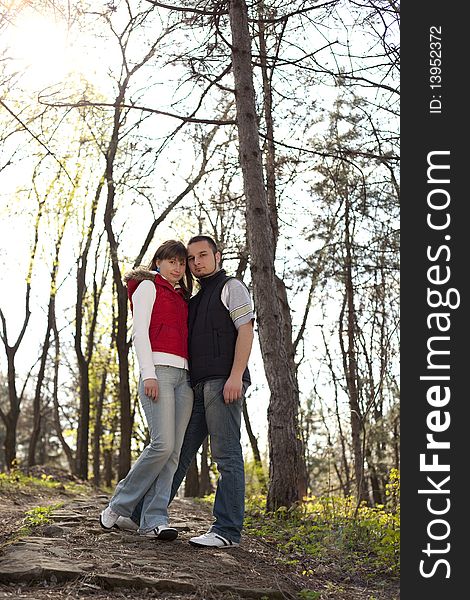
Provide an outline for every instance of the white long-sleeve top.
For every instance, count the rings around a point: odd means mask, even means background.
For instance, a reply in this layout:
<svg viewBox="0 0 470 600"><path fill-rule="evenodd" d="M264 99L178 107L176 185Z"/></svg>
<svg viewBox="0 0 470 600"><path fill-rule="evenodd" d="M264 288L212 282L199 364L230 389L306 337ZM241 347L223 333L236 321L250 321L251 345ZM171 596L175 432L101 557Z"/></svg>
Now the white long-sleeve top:
<svg viewBox="0 0 470 600"><path fill-rule="evenodd" d="M152 311L156 298L156 288L154 283L149 280L143 280L138 286L132 296L133 312L133 317L132 338L139 366L141 376L143 380L150 379L157 379L155 372L155 365L164 365L188 369L188 361L183 357L168 353L160 352L152 352L149 334L149 329Z"/></svg>

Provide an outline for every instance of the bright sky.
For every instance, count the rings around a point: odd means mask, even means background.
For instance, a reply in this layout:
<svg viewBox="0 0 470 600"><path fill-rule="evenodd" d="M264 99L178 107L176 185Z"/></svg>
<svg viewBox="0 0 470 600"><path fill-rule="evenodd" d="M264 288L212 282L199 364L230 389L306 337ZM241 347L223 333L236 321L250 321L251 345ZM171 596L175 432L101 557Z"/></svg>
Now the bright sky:
<svg viewBox="0 0 470 600"><path fill-rule="evenodd" d="M85 31L77 31L77 27L70 27L61 14L51 12L47 15L32 6L28 6L21 11L2 35L2 42L9 50L9 56L17 60L18 70L22 72L21 85L36 91L61 82L71 73L75 73L77 77L81 76L86 80L96 83L102 79L106 68L106 62L97 60L93 49L96 45L96 38Z"/></svg>
<svg viewBox="0 0 470 600"><path fill-rule="evenodd" d="M101 40L98 48L96 38L86 31L78 31L75 25L69 27L60 15L45 17L31 7L23 10L17 20L2 35L2 41L9 49L9 54L16 59L18 71L24 72L19 81L23 89L40 91L49 86L54 86L70 76L76 81L80 78L89 81L105 95L109 84L107 68L116 52L116 44ZM0 260L9 267L0 274L0 281L19 292L2 296L1 305L8 317L10 341L15 340L24 316L24 280L28 259L31 222L27 214L14 216L12 212L13 202L9 200L8 207L4 202L30 175L22 163L8 168L2 175L2 185L0 191L0 250ZM39 343L43 336L44 322L44 300L48 292L47 286L41 286L40 280L49 281L45 265L37 265L33 289L31 326L20 350L17 366L20 373L26 373L36 359ZM266 446L266 415L269 399L269 393L264 375L259 347L256 342L250 362L256 385L250 390L249 412L262 447ZM170 171L160 174L172 178L172 192L183 188L184 178L188 173L184 170L193 159L192 154L187 160L181 149L177 164L172 167L180 177L181 185L174 183L178 180ZM135 233L138 229L139 214L136 210L129 218L129 228L135 235L125 243L129 258L140 248L142 241ZM312 384L310 368L300 369L300 388L303 393L309 394ZM292 302L299 322L304 309L305 297L299 294ZM291 256L306 255L308 250L294 236ZM170 124L161 118L148 120L150 134L157 126L162 130ZM73 304L73 280L65 284L69 289L68 299L62 299L63 309ZM175 231L160 226L161 238L175 237ZM159 102L163 102L165 92L171 91L169 86L156 88ZM313 329L307 334L306 352L317 330ZM278 265L280 274L284 268L289 269L289 261L280 260ZM321 318L314 310L311 319L315 323ZM4 371L4 352L0 352L0 365ZM73 247L69 246L64 252L73 253ZM34 210L34 203L27 208L32 214ZM73 256L69 257L66 264L73 264ZM155 174L157 187L160 173ZM291 227L288 218L284 228ZM293 229L298 225L293 217ZM98 9L99 4L95 3L94 9ZM171 121L171 126L175 126L175 121ZM162 186L162 194L167 193Z"/></svg>

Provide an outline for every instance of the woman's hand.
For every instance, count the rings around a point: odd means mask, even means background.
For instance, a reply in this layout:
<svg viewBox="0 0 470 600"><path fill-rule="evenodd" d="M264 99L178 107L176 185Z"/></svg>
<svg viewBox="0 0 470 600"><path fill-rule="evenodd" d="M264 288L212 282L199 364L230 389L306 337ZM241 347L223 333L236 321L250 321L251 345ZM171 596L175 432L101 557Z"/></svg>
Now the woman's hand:
<svg viewBox="0 0 470 600"><path fill-rule="evenodd" d="M144 380L144 391L145 395L155 401L158 399L158 395L159 391L158 382L156 379L148 379Z"/></svg>

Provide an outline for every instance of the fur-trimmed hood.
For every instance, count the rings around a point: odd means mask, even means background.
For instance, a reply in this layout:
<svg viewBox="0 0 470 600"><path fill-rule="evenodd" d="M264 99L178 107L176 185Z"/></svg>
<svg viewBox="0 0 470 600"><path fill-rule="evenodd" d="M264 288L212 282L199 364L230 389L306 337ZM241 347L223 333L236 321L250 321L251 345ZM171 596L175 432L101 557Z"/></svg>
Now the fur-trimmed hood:
<svg viewBox="0 0 470 600"><path fill-rule="evenodd" d="M145 280L149 280L154 281L156 276L156 271L150 271L146 266L140 266L134 269L133 269L125 274L123 278L124 283L127 284L131 279L140 282Z"/></svg>

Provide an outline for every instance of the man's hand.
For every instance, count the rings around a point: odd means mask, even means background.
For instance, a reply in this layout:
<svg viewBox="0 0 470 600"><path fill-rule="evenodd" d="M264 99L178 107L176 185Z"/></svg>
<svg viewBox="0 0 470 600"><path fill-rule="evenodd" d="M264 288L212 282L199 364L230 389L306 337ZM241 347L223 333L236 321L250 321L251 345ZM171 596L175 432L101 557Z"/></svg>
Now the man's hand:
<svg viewBox="0 0 470 600"><path fill-rule="evenodd" d="M242 397L243 382L241 377L231 375L227 380L224 386L223 393L224 400L225 404L228 404L238 400Z"/></svg>
<svg viewBox="0 0 470 600"><path fill-rule="evenodd" d="M223 392L224 402L228 404L238 400L242 397L243 385L242 379L249 357L253 340L253 324L251 320L249 323L244 324L239 327L235 348L235 353L231 373L225 384Z"/></svg>
<svg viewBox="0 0 470 600"><path fill-rule="evenodd" d="M145 395L155 401L157 400L159 391L158 382L156 379L147 379L145 380L144 381L144 391Z"/></svg>

